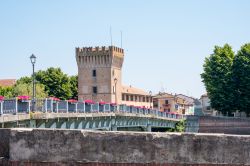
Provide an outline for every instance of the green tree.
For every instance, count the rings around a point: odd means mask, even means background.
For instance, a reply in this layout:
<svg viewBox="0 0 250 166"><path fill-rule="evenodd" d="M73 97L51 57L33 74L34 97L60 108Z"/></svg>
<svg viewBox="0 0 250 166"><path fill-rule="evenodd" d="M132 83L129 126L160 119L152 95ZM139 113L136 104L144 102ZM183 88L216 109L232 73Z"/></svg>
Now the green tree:
<svg viewBox="0 0 250 166"><path fill-rule="evenodd" d="M70 85L72 96L71 98L74 99L78 99L78 76L71 76L69 77L70 81Z"/></svg>
<svg viewBox="0 0 250 166"><path fill-rule="evenodd" d="M180 121L177 123L176 123L174 131L177 132L184 132L185 130L186 124L186 120L182 120Z"/></svg>
<svg viewBox="0 0 250 166"><path fill-rule="evenodd" d="M238 52L234 59L234 61L232 69L232 75L234 86L234 100L236 104L237 108L240 112L244 112L248 114L249 117L250 113L250 43L243 45L239 51Z"/></svg>
<svg viewBox="0 0 250 166"><path fill-rule="evenodd" d="M232 68L234 56L234 53L231 47L227 44L226 43L223 47L215 46L214 51L209 57L205 59L205 62L203 66L204 70L204 71L201 75L202 80L205 85L208 95L211 101L211 107L219 111L224 115L231 114L234 108L234 104L233 97L234 96L233 89L233 85L231 77L232 77Z"/></svg>
<svg viewBox="0 0 250 166"><path fill-rule="evenodd" d="M25 95L23 96L28 96L32 97L32 83L26 84L28 83L22 83L21 81L15 85L13 89L13 92L14 96L20 96ZM41 84L36 84L36 98L46 98L48 96L46 92L45 91L45 86Z"/></svg>
<svg viewBox="0 0 250 166"><path fill-rule="evenodd" d="M31 84L32 82L32 77L24 76L26 77L21 77L21 78L17 80L16 84Z"/></svg>
<svg viewBox="0 0 250 166"><path fill-rule="evenodd" d="M167 132L185 132L186 124L186 120L181 120L175 124L175 128L171 128L167 129Z"/></svg>
<svg viewBox="0 0 250 166"><path fill-rule="evenodd" d="M13 96L13 87L4 87L0 86L0 96L3 96L7 98L12 98Z"/></svg>
<svg viewBox="0 0 250 166"><path fill-rule="evenodd" d="M72 97L72 93L71 89L70 80L68 76L62 72L60 68L56 68L50 67L52 68L49 68L45 71L38 71L35 76L37 81L45 86L45 89L49 96L53 96L57 97L61 99L68 99Z"/></svg>

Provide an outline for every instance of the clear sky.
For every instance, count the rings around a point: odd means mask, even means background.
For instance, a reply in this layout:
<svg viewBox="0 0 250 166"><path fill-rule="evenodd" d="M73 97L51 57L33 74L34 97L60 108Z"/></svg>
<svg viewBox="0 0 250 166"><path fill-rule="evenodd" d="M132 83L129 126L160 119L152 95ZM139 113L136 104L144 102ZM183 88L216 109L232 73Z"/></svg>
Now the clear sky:
<svg viewBox="0 0 250 166"><path fill-rule="evenodd" d="M110 26L112 27L113 43L115 45L120 46L120 31L123 31L123 47L125 50L125 59L123 67L123 83L127 85L131 85L148 91L151 90L155 93L163 89L167 92L174 93L182 93L199 98L205 91L200 75L205 57L212 53L214 45L223 45L228 42L236 52L242 44L250 42L250 1L248 0L175 0L171 1L163 0L88 0L21 0L1 0L0 6L0 79L11 78L18 78L31 74L32 69L29 57L33 52L37 57L36 70L45 69L49 67L59 67L66 73L70 75L77 75L77 67L75 59L75 47L110 45Z"/></svg>

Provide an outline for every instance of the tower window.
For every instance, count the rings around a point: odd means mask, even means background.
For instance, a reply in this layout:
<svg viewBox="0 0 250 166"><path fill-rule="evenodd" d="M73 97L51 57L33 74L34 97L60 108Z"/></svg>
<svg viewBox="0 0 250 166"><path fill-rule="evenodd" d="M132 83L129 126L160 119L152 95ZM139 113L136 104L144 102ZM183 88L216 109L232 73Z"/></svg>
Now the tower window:
<svg viewBox="0 0 250 166"><path fill-rule="evenodd" d="M96 72L95 68L92 72L92 76L95 77L96 77Z"/></svg>
<svg viewBox="0 0 250 166"><path fill-rule="evenodd" d="M165 104L167 105L168 104L168 100L165 100Z"/></svg>
<svg viewBox="0 0 250 166"><path fill-rule="evenodd" d="M93 93L96 94L97 94L97 86L94 86L93 89Z"/></svg>

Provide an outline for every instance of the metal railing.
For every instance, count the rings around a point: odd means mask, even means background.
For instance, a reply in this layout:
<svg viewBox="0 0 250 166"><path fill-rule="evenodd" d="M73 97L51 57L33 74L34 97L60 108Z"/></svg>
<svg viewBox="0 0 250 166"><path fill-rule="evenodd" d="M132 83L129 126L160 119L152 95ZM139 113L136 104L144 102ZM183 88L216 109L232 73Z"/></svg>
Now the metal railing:
<svg viewBox="0 0 250 166"><path fill-rule="evenodd" d="M35 112L50 113L107 113L111 112L124 113L130 113L138 115L152 115L157 117L161 117L177 119L181 119L185 118L185 115L169 113L165 112L161 112L155 109L151 109L143 107L131 106L126 105L122 104L123 105L118 105L111 103L107 103L103 104L103 102L92 103L86 102L71 102L67 100L54 100L50 98L45 98L47 99L36 99L35 102ZM7 99L0 101L0 116L7 114L9 114L30 113L31 109L31 100L19 100L15 98L16 99Z"/></svg>

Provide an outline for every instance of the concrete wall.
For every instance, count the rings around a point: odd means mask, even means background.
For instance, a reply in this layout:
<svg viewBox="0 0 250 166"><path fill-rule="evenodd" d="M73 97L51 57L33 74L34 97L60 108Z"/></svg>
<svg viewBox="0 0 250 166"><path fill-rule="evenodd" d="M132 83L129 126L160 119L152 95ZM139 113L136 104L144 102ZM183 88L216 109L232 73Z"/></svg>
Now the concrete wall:
<svg viewBox="0 0 250 166"><path fill-rule="evenodd" d="M206 116L203 116L199 117L199 131L197 132L204 133L216 133L235 134L239 134L250 135L250 118L246 118L228 117L220 117Z"/></svg>
<svg viewBox="0 0 250 166"><path fill-rule="evenodd" d="M9 162L13 165L17 165L21 163L24 165L41 165L45 164L49 165L55 163L71 163L71 165L85 165L88 163L94 165L108 165L112 163L116 165L123 163L127 165L137 164L138 165L154 165L158 164L167 165L216 165L220 164L229 165L234 165L241 164L250 165L250 136L219 135L213 134L193 134L161 133L109 132L99 132L75 130L64 130L20 129L0 130L0 135L8 138L5 143L1 142L1 146L7 144L9 148L1 155L6 155L9 149Z"/></svg>

